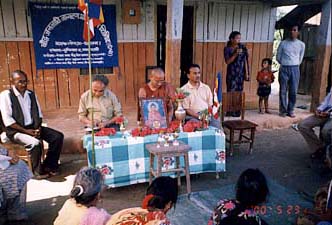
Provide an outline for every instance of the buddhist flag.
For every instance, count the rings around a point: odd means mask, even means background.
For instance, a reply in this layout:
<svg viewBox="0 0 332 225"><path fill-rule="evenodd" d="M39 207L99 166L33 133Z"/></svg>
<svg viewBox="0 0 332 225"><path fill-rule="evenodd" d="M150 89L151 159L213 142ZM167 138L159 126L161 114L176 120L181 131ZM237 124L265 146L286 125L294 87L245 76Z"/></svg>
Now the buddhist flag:
<svg viewBox="0 0 332 225"><path fill-rule="evenodd" d="M89 41L88 38L88 32L90 32L90 40L94 37L95 33L94 32L94 27L98 26L104 22L104 18L102 9L101 4L102 0L78 0L78 7L84 14L84 23L83 38L85 41Z"/></svg>
<svg viewBox="0 0 332 225"><path fill-rule="evenodd" d="M219 115L219 112L220 104L222 101L222 77L220 72L218 72L215 82L215 87L213 93L213 103L212 112L215 119L218 119Z"/></svg>

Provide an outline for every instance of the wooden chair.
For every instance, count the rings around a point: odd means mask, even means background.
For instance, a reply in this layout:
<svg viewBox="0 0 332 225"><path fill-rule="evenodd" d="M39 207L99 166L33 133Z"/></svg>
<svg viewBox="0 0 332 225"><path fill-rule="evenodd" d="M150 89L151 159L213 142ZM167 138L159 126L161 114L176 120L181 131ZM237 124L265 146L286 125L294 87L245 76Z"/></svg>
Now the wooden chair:
<svg viewBox="0 0 332 225"><path fill-rule="evenodd" d="M250 145L248 153L251 154L253 149L253 145L254 141L256 128L258 125L250 121L244 119L245 111L245 92L229 92L227 93L223 93L222 104L222 114L221 119L223 128L229 129L229 139L226 134L226 140L230 145L230 154L232 157L234 148L234 144L250 143ZM224 121L226 112L234 112L239 110L241 113L241 119L234 120L230 120ZM235 132L239 130L239 139L235 141ZM250 136L246 136L244 133L248 131L250 132Z"/></svg>

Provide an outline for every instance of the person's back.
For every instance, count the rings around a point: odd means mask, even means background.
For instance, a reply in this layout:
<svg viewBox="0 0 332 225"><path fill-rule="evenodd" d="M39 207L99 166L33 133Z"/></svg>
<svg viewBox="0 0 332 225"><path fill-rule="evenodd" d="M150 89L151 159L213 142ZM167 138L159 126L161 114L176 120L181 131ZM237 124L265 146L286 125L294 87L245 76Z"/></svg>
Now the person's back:
<svg viewBox="0 0 332 225"><path fill-rule="evenodd" d="M226 199L220 200L211 217L207 225L266 225L267 223L263 220L260 217L254 210L254 206L257 206L265 201L269 192L266 180L264 175L257 169L246 169L240 176L237 182L236 189L236 200L230 200Z"/></svg>
<svg viewBox="0 0 332 225"><path fill-rule="evenodd" d="M101 173L96 169L85 167L84 166L77 174L75 178L74 185L71 191L70 196L71 198L67 200L59 212L57 217L54 222L54 225L105 225L108 220L109 220L110 216L106 211L102 209L98 209L95 207L99 199L102 187L103 181L103 177Z"/></svg>
<svg viewBox="0 0 332 225"><path fill-rule="evenodd" d="M215 223L210 222L209 225L215 224L220 225L267 225L267 223L262 219L259 216L253 209L248 209L235 200L221 200L220 205L217 206L215 210L216 214L213 216L217 219L215 219Z"/></svg>

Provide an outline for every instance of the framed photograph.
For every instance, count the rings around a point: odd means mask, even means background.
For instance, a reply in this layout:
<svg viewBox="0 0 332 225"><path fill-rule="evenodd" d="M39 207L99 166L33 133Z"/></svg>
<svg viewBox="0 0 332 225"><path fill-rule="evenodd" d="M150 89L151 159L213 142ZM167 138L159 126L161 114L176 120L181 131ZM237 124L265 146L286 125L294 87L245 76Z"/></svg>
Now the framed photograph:
<svg viewBox="0 0 332 225"><path fill-rule="evenodd" d="M143 124L151 128L167 128L167 117L164 100L161 98L141 98L140 101L141 111L141 115L143 120Z"/></svg>

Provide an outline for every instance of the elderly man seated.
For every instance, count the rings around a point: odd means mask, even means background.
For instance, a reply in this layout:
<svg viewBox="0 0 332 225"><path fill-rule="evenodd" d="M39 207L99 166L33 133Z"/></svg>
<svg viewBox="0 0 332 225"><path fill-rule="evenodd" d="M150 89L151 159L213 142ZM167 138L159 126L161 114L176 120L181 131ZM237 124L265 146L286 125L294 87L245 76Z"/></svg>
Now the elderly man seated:
<svg viewBox="0 0 332 225"><path fill-rule="evenodd" d="M26 186L27 182L32 176L32 174L27 166L23 161L19 160L17 156L13 154L9 154L7 150L2 146L0 144L0 224L4 224L8 219L8 221L19 220L27 220L27 214L25 206L26 202Z"/></svg>
<svg viewBox="0 0 332 225"><path fill-rule="evenodd" d="M174 111L172 98L175 96L175 90L173 86L165 81L165 76L164 71L160 68L156 68L151 71L150 78L150 82L141 87L138 94L139 98L161 98L163 99L166 106L167 116L168 121L169 123L172 119ZM140 107L138 107L138 121L141 121Z"/></svg>
<svg viewBox="0 0 332 225"><path fill-rule="evenodd" d="M184 92L188 92L189 96L185 98L183 103L183 107L186 111L187 115L187 120L199 120L201 112L207 109L212 106L213 102L213 96L209 86L205 84L200 81L201 72L200 70L200 66L196 64L192 64L189 68L188 79L189 79L188 83L181 88ZM219 128L221 127L220 121L212 117L209 125Z"/></svg>
<svg viewBox="0 0 332 225"><path fill-rule="evenodd" d="M321 105L316 109L315 114L305 119L299 123L298 128L304 138L309 146L310 150L316 150L312 155L311 153L311 158L315 158L323 156L325 152L325 146L331 144L332 132L331 133L332 127L332 118L331 120L332 112L332 99L331 94L332 88L329 94L325 98ZM319 126L321 128L320 133L320 138L318 138L313 129Z"/></svg>
<svg viewBox="0 0 332 225"><path fill-rule="evenodd" d="M92 83L92 102L90 96L90 89L81 95L78 112L79 116L79 121L86 126L91 126L92 122L92 112L94 112L93 121L94 126L98 126L100 128L106 127L108 128L112 127L119 131L119 125L114 123L117 117L122 115L121 105L116 95L112 91L107 88L109 81L107 77L103 75L94 75Z"/></svg>
<svg viewBox="0 0 332 225"><path fill-rule="evenodd" d="M58 163L63 144L64 135L58 131L48 127L42 126L42 119L43 117L38 99L34 92L27 89L28 82L26 73L20 70L17 70L12 73L11 78L12 87L8 90L1 92L0 99L0 107L3 123L5 127L5 131L8 138L13 141L24 145L31 157L32 169L36 179L41 179L46 178L50 175L57 175L59 172L59 163ZM46 158L41 165L42 147L41 140L45 140L49 145Z"/></svg>

